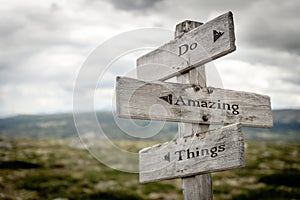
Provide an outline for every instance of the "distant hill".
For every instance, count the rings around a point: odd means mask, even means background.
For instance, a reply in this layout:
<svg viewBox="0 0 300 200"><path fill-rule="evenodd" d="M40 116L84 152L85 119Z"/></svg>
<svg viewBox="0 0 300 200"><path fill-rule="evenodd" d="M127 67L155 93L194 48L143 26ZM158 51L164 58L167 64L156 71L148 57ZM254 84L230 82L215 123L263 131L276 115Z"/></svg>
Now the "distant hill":
<svg viewBox="0 0 300 200"><path fill-rule="evenodd" d="M24 115L2 119L0 119L0 137L21 138L64 138L77 137L77 131L73 119L73 115L70 113L66 114L40 115ZM300 141L300 110L273 110L274 126L272 129L242 128L247 139L256 140ZM119 128L110 112L97 112L96 115L101 127L106 134L106 136L112 139L123 139L136 140L138 139L129 135ZM177 131L177 123L166 123L160 133L155 136L150 138L152 140L168 140L174 137ZM86 129L86 133L95 132L99 131L98 124L91 123L88 119L89 113L83 113L81 117L84 122ZM149 122L141 120L135 120L134 122L140 126L147 126ZM132 124L125 120L121 123L129 131L131 128ZM160 123L152 125L155 126L160 126Z"/></svg>
<svg viewBox="0 0 300 200"><path fill-rule="evenodd" d="M246 134L246 138L250 139L259 140L276 140L281 141L279 140L290 141L300 141L300 110L294 110L287 109L283 110L274 110L273 113L273 117L274 125L272 129L247 128L243 128L243 129Z"/></svg>
<svg viewBox="0 0 300 200"><path fill-rule="evenodd" d="M2 119L0 119L0 137L9 138L63 138L78 137L78 135L75 124L73 118L73 114L68 113L66 114L40 115L23 115ZM127 134L122 130L119 127L116 123L113 116L111 112L97 112L96 114L99 124L108 138L115 139L120 139L137 140L138 138L133 137ZM83 126L84 131L82 136L89 135L92 133L99 133L99 127L97 123L92 123L89 118L95 114L93 113L80 113L80 119L81 127ZM177 131L177 126L173 123L166 123L162 130L156 136L151 138L151 140L161 140L170 139L174 137ZM120 119L120 123L128 130L132 129L133 124L128 122L126 119ZM146 126L150 123L148 121L138 120L134 120L137 125L142 126ZM156 122L153 126L159 126L160 122Z"/></svg>

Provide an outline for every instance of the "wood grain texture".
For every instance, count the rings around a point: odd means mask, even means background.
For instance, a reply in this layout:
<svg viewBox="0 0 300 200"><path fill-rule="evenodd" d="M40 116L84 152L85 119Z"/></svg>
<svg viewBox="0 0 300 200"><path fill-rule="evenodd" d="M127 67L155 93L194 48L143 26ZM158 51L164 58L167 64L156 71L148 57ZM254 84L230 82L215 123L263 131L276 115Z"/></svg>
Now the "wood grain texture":
<svg viewBox="0 0 300 200"><path fill-rule="evenodd" d="M143 149L139 152L140 162L140 182L149 182L180 177L186 177L198 174L226 170L245 166L244 155L244 141L240 125L238 124L233 124L222 128L208 131L203 133L195 134L192 133L188 136L178 138L166 143L156 145Z"/></svg>
<svg viewBox="0 0 300 200"><path fill-rule="evenodd" d="M144 80L166 80L191 69L199 66L232 52L236 49L235 40L233 18L232 13L228 12L184 34L153 51L137 59L137 78ZM222 33L223 34L214 42L214 31Z"/></svg>
<svg viewBox="0 0 300 200"><path fill-rule="evenodd" d="M212 180L211 175L209 172L208 174L204 174L190 177L186 177L182 179L183 181L183 191L184 199L187 200L211 200L213 199L212 188Z"/></svg>
<svg viewBox="0 0 300 200"><path fill-rule="evenodd" d="M154 82L148 82L130 78L122 77L117 77L116 95L117 103L117 113L119 117L149 120L155 120L209 124L226 124L241 123L243 126L254 127L268 128L273 126L273 121L269 96L252 93L214 88L201 88L197 85L173 83L162 82L158 81ZM159 97L169 96L170 94L172 98L172 103ZM213 106L212 109L208 107Z"/></svg>
<svg viewBox="0 0 300 200"><path fill-rule="evenodd" d="M194 176L184 177L182 179L182 184L184 199L187 200L191 199L204 200L213 200L212 182L212 178L210 173L206 174L199 174ZM197 68L191 70L187 73L177 76L177 83L185 83L197 85L201 86L203 88L207 88L206 81L206 72L204 65ZM209 125L203 125L195 123L178 123L179 127L178 132L179 130L179 137L183 137L188 136L188 133L192 133L195 135L197 132L199 137L203 137L205 133L209 130ZM176 26L176 31L181 32L179 27Z"/></svg>

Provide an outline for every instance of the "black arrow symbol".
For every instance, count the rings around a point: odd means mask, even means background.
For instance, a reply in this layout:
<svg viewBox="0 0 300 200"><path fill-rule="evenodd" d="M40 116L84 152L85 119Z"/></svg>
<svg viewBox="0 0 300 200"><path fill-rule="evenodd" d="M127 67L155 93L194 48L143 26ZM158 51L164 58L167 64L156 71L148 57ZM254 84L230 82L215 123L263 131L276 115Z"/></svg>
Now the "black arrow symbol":
<svg viewBox="0 0 300 200"><path fill-rule="evenodd" d="M213 30L213 39L215 43L224 33L225 32L221 31Z"/></svg>
<svg viewBox="0 0 300 200"><path fill-rule="evenodd" d="M169 161L170 163L170 152L167 153L169 154L167 154L162 158L165 160Z"/></svg>
<svg viewBox="0 0 300 200"><path fill-rule="evenodd" d="M168 94L170 95L158 97L161 99L169 103L170 104L172 104L172 94Z"/></svg>

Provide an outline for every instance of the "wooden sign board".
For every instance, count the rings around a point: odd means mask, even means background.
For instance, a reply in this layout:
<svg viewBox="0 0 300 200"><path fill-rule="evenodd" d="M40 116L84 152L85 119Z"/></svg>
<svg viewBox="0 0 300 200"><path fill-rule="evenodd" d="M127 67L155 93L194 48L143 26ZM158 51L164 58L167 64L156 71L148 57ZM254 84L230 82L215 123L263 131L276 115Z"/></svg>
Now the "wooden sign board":
<svg viewBox="0 0 300 200"><path fill-rule="evenodd" d="M273 126L273 122L270 101L268 96L252 93L228 90L217 88L201 88L196 85L162 82L158 81L154 82L148 82L130 78L122 77L117 77L116 92L116 103L117 113L119 117L149 120L155 120L209 124L227 124L240 123L244 126L253 127L269 128Z"/></svg>
<svg viewBox="0 0 300 200"><path fill-rule="evenodd" d="M244 155L244 141L240 125L238 124L231 125L199 134L192 134L189 136L182 138L178 138L166 143L156 145L143 149L139 152L140 162L139 164L140 168L140 182L149 182L168 179L171 179L179 177L186 177L198 174L220 171L236 168L243 167L245 166Z"/></svg>
<svg viewBox="0 0 300 200"><path fill-rule="evenodd" d="M231 12L228 12L188 32L181 37L171 41L155 50L137 59L137 78L144 80L166 80L195 67L199 66L232 52L236 49L235 44L234 26L233 21L233 16Z"/></svg>

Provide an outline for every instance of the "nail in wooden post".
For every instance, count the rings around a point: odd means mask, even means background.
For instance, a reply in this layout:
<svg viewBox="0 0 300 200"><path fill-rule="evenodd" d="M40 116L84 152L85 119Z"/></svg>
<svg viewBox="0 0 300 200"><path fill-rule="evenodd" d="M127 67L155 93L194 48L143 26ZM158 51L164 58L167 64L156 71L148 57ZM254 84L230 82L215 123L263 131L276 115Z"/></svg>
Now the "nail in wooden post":
<svg viewBox="0 0 300 200"><path fill-rule="evenodd" d="M190 177L182 178L182 183L184 198L186 200L211 200L213 199L211 174L204 174ZM205 67L201 65L199 68L193 69L186 73L181 75L177 76L177 83L188 83L198 85L201 87L206 87L206 82ZM191 123L178 123L179 137L183 137L190 134L205 131L209 129L209 125L203 125ZM175 39L183 36L187 32L203 24L203 23L192 21L187 20L177 25L176 26L175 35Z"/></svg>

